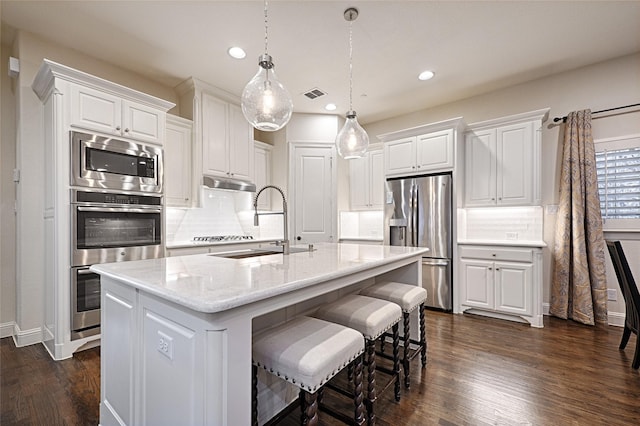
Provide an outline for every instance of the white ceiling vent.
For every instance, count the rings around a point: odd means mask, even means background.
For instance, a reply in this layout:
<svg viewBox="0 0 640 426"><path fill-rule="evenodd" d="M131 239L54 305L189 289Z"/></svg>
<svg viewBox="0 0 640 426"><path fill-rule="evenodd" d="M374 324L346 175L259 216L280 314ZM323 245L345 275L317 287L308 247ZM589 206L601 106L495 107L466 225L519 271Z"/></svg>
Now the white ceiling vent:
<svg viewBox="0 0 640 426"><path fill-rule="evenodd" d="M326 95L326 92L324 92L321 90L317 88L314 88L304 93L304 96L308 97L310 99L315 99L320 97Z"/></svg>

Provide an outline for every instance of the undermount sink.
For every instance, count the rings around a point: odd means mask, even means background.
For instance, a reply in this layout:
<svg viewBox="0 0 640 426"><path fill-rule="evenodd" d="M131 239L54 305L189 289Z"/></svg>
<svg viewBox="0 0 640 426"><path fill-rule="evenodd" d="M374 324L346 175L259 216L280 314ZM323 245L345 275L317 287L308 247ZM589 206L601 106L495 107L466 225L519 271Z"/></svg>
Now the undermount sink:
<svg viewBox="0 0 640 426"><path fill-rule="evenodd" d="M275 247L273 248L269 248L261 249L263 248L236 250L227 252L223 252L210 254L210 256L222 257L226 258L235 259L240 259L261 256L277 254L282 254L282 247ZM304 252L314 251L314 249L305 248L299 247L290 247L290 254Z"/></svg>

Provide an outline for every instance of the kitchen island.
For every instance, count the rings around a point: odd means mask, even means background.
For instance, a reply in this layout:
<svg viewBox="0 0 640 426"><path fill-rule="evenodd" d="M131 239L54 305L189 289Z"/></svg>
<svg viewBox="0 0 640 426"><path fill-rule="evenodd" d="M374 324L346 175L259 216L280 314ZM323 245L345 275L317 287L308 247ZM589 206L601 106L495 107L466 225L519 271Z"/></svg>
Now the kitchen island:
<svg viewBox="0 0 640 426"><path fill-rule="evenodd" d="M311 251L304 251L285 256L280 254L240 259L222 258L207 254L95 265L90 269L101 275L101 340L101 396L100 417L101 425L249 425L251 414L251 333L312 310L317 306L385 278L419 286L422 281L421 257L429 250L422 248L320 243ZM277 401L267 404L267 411L276 409L287 401Z"/></svg>

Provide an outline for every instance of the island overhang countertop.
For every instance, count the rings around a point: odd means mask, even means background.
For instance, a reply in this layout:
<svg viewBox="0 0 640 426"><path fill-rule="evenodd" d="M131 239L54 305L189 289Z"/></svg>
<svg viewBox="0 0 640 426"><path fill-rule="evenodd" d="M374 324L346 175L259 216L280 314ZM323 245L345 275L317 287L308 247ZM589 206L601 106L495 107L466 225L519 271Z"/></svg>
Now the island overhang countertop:
<svg viewBox="0 0 640 426"><path fill-rule="evenodd" d="M209 313L220 312L355 273L384 265L390 262L413 258L417 255L428 253L428 248L326 243L317 243L312 251L302 251L288 255L276 254L240 259L229 259L210 254L204 254L92 265L90 270L198 312Z"/></svg>

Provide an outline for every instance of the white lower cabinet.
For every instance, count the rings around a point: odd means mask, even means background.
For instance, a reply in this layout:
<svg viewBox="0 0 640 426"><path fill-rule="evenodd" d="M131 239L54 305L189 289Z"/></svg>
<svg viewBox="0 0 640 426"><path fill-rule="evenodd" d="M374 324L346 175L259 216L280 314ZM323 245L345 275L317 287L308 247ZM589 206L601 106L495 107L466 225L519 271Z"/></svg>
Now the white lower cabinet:
<svg viewBox="0 0 640 426"><path fill-rule="evenodd" d="M231 345L225 338L225 331L214 326L197 315L109 279L104 279L102 303L103 309L103 351L101 371L110 371L101 378L100 424L104 426L142 425L225 424L222 414L221 398L215 397L224 387L227 378L221 373L225 371L224 348ZM213 403L205 404L210 399Z"/></svg>
<svg viewBox="0 0 640 426"><path fill-rule="evenodd" d="M542 327L542 293L541 272L542 268L541 249L537 248L477 246L473 245L460 245L459 250L459 312L471 310L506 319L524 320L537 327Z"/></svg>

